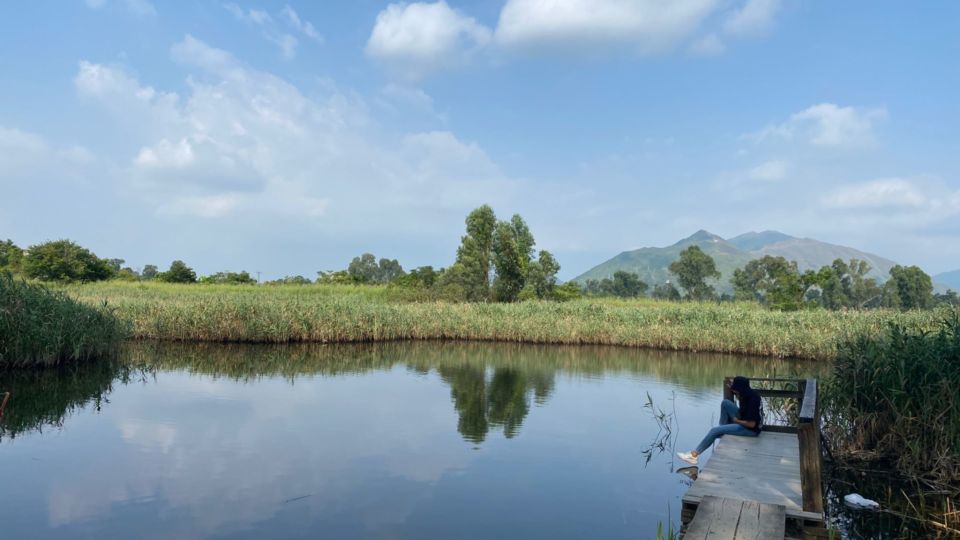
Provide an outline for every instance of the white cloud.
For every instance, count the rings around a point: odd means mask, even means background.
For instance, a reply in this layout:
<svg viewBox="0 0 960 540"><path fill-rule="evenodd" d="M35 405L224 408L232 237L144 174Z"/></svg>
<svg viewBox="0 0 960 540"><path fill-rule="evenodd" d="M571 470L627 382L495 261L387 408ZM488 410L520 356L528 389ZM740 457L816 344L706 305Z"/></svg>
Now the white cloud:
<svg viewBox="0 0 960 540"><path fill-rule="evenodd" d="M228 53L188 36L171 47L172 59L196 70L188 78L189 92L182 98L147 87L119 68L82 61L75 81L79 93L101 104L120 121L139 126L142 141L122 175L128 185L161 216L186 215L219 220L251 216L280 217L288 221L325 219L329 226L366 230L392 212L408 212L413 208L428 208L434 212L453 207L463 213L478 201L503 199L515 190L478 145L462 141L447 131L412 133L392 138L379 133L363 99L334 90L324 98L308 98L292 85L275 76L249 68ZM429 102L429 96L407 89L406 97ZM360 193L364 204L356 204Z"/></svg>
<svg viewBox="0 0 960 540"><path fill-rule="evenodd" d="M539 47L559 47L567 49L576 47L617 44L628 44L641 53L655 53L669 50L691 35L720 4L715 0L673 0L666 2L660 0L508 0L501 12L496 31L496 42L508 47L532 48Z"/></svg>
<svg viewBox="0 0 960 540"><path fill-rule="evenodd" d="M319 42L323 42L323 38L315 28L311 22L302 19L291 6L285 5L281 12L288 24L306 36Z"/></svg>
<svg viewBox="0 0 960 540"><path fill-rule="evenodd" d="M762 35L770 31L774 24L776 16L781 7L781 0L748 0L743 6L729 14L723 24L723 29L726 34L734 36L755 36Z"/></svg>
<svg viewBox="0 0 960 540"><path fill-rule="evenodd" d="M748 172L749 179L767 182L776 182L785 178L789 166L787 162L780 160L770 160L751 168Z"/></svg>
<svg viewBox="0 0 960 540"><path fill-rule="evenodd" d="M843 107L830 103L822 103L810 107L792 115L785 123L769 126L757 133L746 136L758 142L778 139L789 140L799 137L816 146L842 148L870 146L875 142L874 126L887 118L887 111L882 108L867 109L854 107Z"/></svg>
<svg viewBox="0 0 960 540"><path fill-rule="evenodd" d="M884 178L862 183L844 186L837 189L823 199L824 205L831 208L846 209L924 208L932 202L913 181L901 178Z"/></svg>
<svg viewBox="0 0 960 540"><path fill-rule="evenodd" d="M377 15L376 22L366 47L368 55L391 66L408 78L418 78L429 72L440 68L456 66L468 61L471 53L487 45L491 38L491 31L471 17L452 9L444 0L433 3L391 4Z"/></svg>
<svg viewBox="0 0 960 540"><path fill-rule="evenodd" d="M245 9L235 3L226 3L222 6L233 15L237 20L260 29L263 38L277 46L284 60L293 60L296 55L299 42L295 36L285 30L268 12L251 8ZM301 18L288 4L279 13L280 18L285 24L301 34L318 43L323 43L323 38L311 23Z"/></svg>

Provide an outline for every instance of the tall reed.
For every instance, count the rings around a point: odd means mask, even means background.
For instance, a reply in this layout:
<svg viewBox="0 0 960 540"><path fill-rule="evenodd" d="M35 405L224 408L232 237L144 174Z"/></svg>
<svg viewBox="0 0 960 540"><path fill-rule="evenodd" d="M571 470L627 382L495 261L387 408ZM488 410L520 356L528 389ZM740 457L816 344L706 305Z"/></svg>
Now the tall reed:
<svg viewBox="0 0 960 540"><path fill-rule="evenodd" d="M825 428L834 454L845 459L885 461L906 476L926 478L956 486L960 483L960 310L945 313L936 332L902 324L891 324L886 332L881 336L862 335L841 344L830 375L825 385Z"/></svg>
<svg viewBox="0 0 960 540"><path fill-rule="evenodd" d="M103 305L92 305L78 301L59 291L53 291L44 286L13 278L9 273L0 273L0 368L39 365L49 365L89 360L112 355L128 332L128 326Z"/></svg>
<svg viewBox="0 0 960 540"><path fill-rule="evenodd" d="M755 304L676 303L650 300L585 299L562 303L539 301L505 304L395 301L386 287L313 286L200 286L161 284L110 284L71 286L69 293L95 306L107 300L119 316L131 321L135 338L187 341L278 343L289 342L359 342L416 339L448 339L536 343L621 345L685 351L739 353L768 356L822 359L834 357L839 342L855 334L880 335L891 321L933 329L937 320L936 312L832 311L771 312Z"/></svg>

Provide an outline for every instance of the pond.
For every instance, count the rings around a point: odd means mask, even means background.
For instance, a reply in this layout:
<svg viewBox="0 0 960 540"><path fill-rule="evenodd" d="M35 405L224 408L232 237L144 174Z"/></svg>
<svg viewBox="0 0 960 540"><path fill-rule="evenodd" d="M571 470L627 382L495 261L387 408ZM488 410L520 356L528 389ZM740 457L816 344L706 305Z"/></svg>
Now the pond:
<svg viewBox="0 0 960 540"><path fill-rule="evenodd" d="M0 390L13 393L0 429L0 519L5 537L16 538L584 538L651 538L660 523L678 525L682 496L692 481L678 471L674 451L690 449L716 420L724 375L807 375L816 365L803 362L606 347L557 347L499 344L416 342L361 345L232 346L141 343L131 345L120 362L38 373L0 376Z"/></svg>

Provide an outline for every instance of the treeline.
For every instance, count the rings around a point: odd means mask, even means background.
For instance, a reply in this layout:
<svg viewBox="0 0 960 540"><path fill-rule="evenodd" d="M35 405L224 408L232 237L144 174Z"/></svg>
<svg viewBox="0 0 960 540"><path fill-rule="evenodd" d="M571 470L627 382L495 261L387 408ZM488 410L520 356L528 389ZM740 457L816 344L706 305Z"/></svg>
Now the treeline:
<svg viewBox="0 0 960 540"><path fill-rule="evenodd" d="M904 310L929 309L938 305L960 305L960 296L952 290L935 295L932 278L917 266L895 266L889 272L890 278L882 285L868 275L873 268L866 261L852 259L848 262L838 259L818 270L799 271L798 264L783 257L766 256L751 261L741 268L735 270L730 281L735 294L718 294L710 282L721 277L714 260L697 246L691 246L681 252L678 259L669 265L669 270L677 285L669 281L655 286L650 297L667 300L722 301L755 301L776 310L793 311L806 308L853 309L887 308ZM618 270L611 278L586 281L582 291L589 296L644 297L650 286L641 280L638 274Z"/></svg>
<svg viewBox="0 0 960 540"><path fill-rule="evenodd" d="M531 299L564 300L581 296L580 288L574 284L558 285L556 275L561 266L548 250L535 250L536 242L527 224L520 215L514 215L508 220L498 220L492 208L486 204L471 212L465 220L466 230L456 254L455 262L448 268L420 267L406 272L396 259L376 258L373 254L365 253L353 259L345 270L318 272L315 284L378 284L417 291L419 297L478 302L509 302ZM0 270L42 281L71 283L100 281L111 279L130 281L158 281L176 283L253 284L258 282L247 272L223 272L199 277L184 261L175 260L166 271L160 271L156 265L145 265L141 272L125 265L124 259L105 259L68 240L58 240L34 245L25 250L8 240L0 244ZM267 282L267 284L314 284L309 278L297 275Z"/></svg>

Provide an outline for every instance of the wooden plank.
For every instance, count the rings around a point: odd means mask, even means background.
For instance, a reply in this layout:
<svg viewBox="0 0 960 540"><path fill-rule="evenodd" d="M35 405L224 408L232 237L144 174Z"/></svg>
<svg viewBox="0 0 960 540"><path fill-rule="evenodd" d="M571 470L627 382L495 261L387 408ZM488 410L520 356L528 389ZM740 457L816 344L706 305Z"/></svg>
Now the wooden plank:
<svg viewBox="0 0 960 540"><path fill-rule="evenodd" d="M742 501L716 497L708 496L700 504L695 515L684 536L685 540L733 540L743 504Z"/></svg>
<svg viewBox="0 0 960 540"><path fill-rule="evenodd" d="M753 389L762 397L794 398L802 398L804 394L800 391L790 390L768 389L758 388L760 389Z"/></svg>
<svg viewBox="0 0 960 540"><path fill-rule="evenodd" d="M780 505L772 505L753 502L745 502L741 511L741 515L734 540L757 540L780 539L784 538L786 517L785 508Z"/></svg>
<svg viewBox="0 0 960 540"><path fill-rule="evenodd" d="M820 464L821 465L819 426L817 422L801 424L798 436L800 443L800 470L803 498L803 510L823 513L823 495Z"/></svg>

